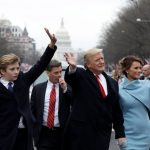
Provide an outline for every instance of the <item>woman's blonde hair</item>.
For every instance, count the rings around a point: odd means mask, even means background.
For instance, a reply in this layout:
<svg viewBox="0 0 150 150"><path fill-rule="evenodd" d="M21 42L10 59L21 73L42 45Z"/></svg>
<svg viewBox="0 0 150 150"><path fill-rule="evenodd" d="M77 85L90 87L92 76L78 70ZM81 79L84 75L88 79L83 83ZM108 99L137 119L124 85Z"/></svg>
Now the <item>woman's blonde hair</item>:
<svg viewBox="0 0 150 150"><path fill-rule="evenodd" d="M11 64L13 64L17 62L18 62L20 66L20 58L16 55L12 53L9 54L5 55L4 55L0 57L0 71L1 69L6 70L7 66Z"/></svg>

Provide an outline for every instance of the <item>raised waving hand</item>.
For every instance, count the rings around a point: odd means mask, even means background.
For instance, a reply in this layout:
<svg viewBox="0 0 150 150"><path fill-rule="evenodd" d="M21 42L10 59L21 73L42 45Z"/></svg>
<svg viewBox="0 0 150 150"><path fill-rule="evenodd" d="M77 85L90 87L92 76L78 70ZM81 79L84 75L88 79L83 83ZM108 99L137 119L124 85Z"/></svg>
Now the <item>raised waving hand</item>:
<svg viewBox="0 0 150 150"><path fill-rule="evenodd" d="M50 39L50 43L49 46L50 48L54 48L55 44L56 44L57 40L54 34L51 34L47 28L44 28L45 31Z"/></svg>

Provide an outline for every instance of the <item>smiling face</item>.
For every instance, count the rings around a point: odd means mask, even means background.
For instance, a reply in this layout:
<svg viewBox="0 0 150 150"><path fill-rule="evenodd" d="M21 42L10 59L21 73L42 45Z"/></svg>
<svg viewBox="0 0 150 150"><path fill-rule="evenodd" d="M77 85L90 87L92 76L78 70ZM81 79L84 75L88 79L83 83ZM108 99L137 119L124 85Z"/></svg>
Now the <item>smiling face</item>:
<svg viewBox="0 0 150 150"><path fill-rule="evenodd" d="M1 69L1 73L3 78L8 81L15 81L18 77L20 70L20 66L18 62L16 62L16 63L8 65L6 68L7 69Z"/></svg>
<svg viewBox="0 0 150 150"><path fill-rule="evenodd" d="M97 53L93 55L89 58L87 65L87 66L89 69L90 70L95 74L99 74L103 72L104 70L105 63L104 62L104 57L102 53Z"/></svg>
<svg viewBox="0 0 150 150"><path fill-rule="evenodd" d="M137 61L133 61L129 69L126 70L128 80L129 79L130 80L134 80L139 79L142 72L142 68L141 63Z"/></svg>

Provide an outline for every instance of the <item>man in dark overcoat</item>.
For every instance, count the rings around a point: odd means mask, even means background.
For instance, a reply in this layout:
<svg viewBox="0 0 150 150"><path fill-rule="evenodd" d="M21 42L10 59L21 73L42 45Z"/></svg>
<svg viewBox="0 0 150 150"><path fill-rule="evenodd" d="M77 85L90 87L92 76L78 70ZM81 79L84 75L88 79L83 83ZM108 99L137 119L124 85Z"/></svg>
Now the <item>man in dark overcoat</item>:
<svg viewBox="0 0 150 150"><path fill-rule="evenodd" d="M65 53L65 57L67 62L68 62L69 66L66 71L65 78L66 82L71 85L73 94L72 111L69 117L68 123L65 130L63 145L63 150L109 150L109 145L112 128L112 124L115 131L116 137L120 145L124 142L125 138L123 123L123 117L119 102L118 85L116 81L114 80L104 72L104 67L105 65L104 60L104 56L101 49L96 49L91 49L85 52L84 57L84 63L86 69L77 67L75 58L73 54L69 53Z"/></svg>
<svg viewBox="0 0 150 150"><path fill-rule="evenodd" d="M56 41L55 35L51 35L48 30L49 29L44 28L46 32L50 38L51 41L44 53L40 59L28 72L24 73L20 71L20 61L19 57L14 54L10 54L1 56L0 59L0 72L1 76L0 81L0 150L32 150L33 148L32 141L33 143L32 135L34 120L34 119L31 112L29 101L29 89L31 85L45 69L53 56L56 50L56 48L55 44L57 40Z"/></svg>

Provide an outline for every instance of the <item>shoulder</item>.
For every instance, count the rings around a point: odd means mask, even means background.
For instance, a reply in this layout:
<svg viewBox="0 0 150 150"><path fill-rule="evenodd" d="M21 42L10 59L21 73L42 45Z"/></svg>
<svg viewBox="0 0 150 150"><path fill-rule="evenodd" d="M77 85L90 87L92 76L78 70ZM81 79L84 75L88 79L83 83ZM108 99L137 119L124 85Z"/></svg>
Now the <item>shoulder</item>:
<svg viewBox="0 0 150 150"><path fill-rule="evenodd" d="M72 72L69 72L69 66L66 70L65 76L66 76L69 77L67 76L75 77L79 77L79 80L81 76L85 76L85 75L87 72L85 68L80 67L76 66L78 67Z"/></svg>
<svg viewBox="0 0 150 150"><path fill-rule="evenodd" d="M150 80L141 80L142 84L143 84L147 87L150 88Z"/></svg>
<svg viewBox="0 0 150 150"><path fill-rule="evenodd" d="M112 77L108 75L104 72L101 74L103 74L106 79L106 80L113 90L114 92L115 90L115 94L117 92L118 94L118 82L112 78Z"/></svg>
<svg viewBox="0 0 150 150"><path fill-rule="evenodd" d="M34 86L33 89L38 89L44 87L42 86L46 86L47 82L47 81L40 83Z"/></svg>
<svg viewBox="0 0 150 150"><path fill-rule="evenodd" d="M18 76L17 80L21 78L23 78L24 74L22 71L20 71Z"/></svg>
<svg viewBox="0 0 150 150"><path fill-rule="evenodd" d="M109 80L110 82L116 86L118 86L118 82L111 77L111 76L104 72L101 74L103 74L105 78Z"/></svg>
<svg viewBox="0 0 150 150"><path fill-rule="evenodd" d="M84 74L86 71L87 70L83 67L77 66L75 73L78 74Z"/></svg>

